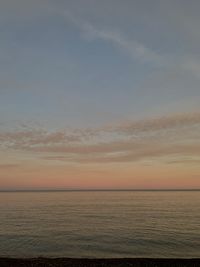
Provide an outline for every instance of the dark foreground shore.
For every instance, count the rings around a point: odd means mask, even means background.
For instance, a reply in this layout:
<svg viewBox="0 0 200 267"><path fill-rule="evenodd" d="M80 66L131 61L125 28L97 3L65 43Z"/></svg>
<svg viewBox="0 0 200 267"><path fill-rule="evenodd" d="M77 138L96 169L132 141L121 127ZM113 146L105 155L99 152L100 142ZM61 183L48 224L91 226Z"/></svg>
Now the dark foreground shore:
<svg viewBox="0 0 200 267"><path fill-rule="evenodd" d="M160 267L158 266L167 267L200 267L200 259L141 259L137 258L127 259L79 259L61 258L49 259L45 258L23 259L4 258L0 258L0 267L39 267L60 267L64 266L69 267L121 267L125 266L130 267Z"/></svg>

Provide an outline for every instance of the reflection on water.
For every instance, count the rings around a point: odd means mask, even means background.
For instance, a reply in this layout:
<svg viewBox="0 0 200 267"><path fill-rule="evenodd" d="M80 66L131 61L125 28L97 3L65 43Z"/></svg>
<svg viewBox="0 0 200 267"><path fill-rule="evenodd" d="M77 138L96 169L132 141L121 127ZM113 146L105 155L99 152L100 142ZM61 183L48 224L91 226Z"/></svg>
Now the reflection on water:
<svg viewBox="0 0 200 267"><path fill-rule="evenodd" d="M0 193L0 256L55 256L78 257L200 257L200 192L184 191L168 191L162 192L144 191L137 192L133 191L91 192L80 192L32 192Z"/></svg>

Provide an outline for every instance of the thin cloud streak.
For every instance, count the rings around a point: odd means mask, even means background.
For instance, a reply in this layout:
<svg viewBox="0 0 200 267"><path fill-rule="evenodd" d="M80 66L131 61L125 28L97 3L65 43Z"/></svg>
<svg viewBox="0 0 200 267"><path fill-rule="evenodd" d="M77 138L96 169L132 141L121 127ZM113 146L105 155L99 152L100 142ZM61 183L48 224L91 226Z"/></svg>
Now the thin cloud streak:
<svg viewBox="0 0 200 267"><path fill-rule="evenodd" d="M1 171L13 169L17 168L21 165L17 164L0 164L0 169Z"/></svg>
<svg viewBox="0 0 200 267"><path fill-rule="evenodd" d="M117 30L99 29L94 25L83 19L72 14L69 10L65 11L64 12L63 10L58 12L62 16L63 16L82 32L84 37L88 40L90 41L98 39L100 39L111 43L123 51L124 51L130 55L133 59L136 59L142 62L144 62L149 61L153 63L160 64L162 61L162 56L155 52L150 49L143 44L135 40L130 40L124 36L118 31Z"/></svg>
<svg viewBox="0 0 200 267"><path fill-rule="evenodd" d="M165 67L170 70L170 69L177 68L182 71L186 71L190 73L199 79L200 75L199 71L200 65L199 61L196 59L194 59L192 55L185 57L181 58L174 56L161 54L151 49L144 44L136 40L129 37L124 36L119 30L107 28L100 28L86 20L73 14L71 10L60 10L52 9L52 12L56 12L61 16L63 16L78 29L80 30L84 38L89 41L98 40L102 40L110 43L130 56L133 60L137 60L141 63L147 62L151 62L154 66Z"/></svg>
<svg viewBox="0 0 200 267"><path fill-rule="evenodd" d="M137 121L132 123L127 123L127 125L123 125L117 129L123 132L130 133L128 134L133 133L137 131L142 132L146 132L164 130L174 129L178 128L187 127L200 123L200 113L193 113L189 114L176 114L171 116L159 117L151 119Z"/></svg>
<svg viewBox="0 0 200 267"><path fill-rule="evenodd" d="M118 126L109 126L96 129L75 129L70 132L64 131L50 132L42 130L23 131L0 133L0 145L5 149L10 149L20 151L24 151L37 154L43 159L84 163L132 162L142 160L172 156L178 157L183 156L195 157L200 155L200 144L198 144L200 128L200 113L194 113L192 114L182 114L138 121L129 123L125 123Z"/></svg>

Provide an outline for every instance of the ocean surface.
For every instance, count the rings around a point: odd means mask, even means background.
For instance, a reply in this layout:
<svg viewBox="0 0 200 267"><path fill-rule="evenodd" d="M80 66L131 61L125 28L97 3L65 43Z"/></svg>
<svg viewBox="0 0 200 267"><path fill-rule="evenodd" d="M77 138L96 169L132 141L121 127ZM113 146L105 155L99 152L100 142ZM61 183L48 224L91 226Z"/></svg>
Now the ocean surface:
<svg viewBox="0 0 200 267"><path fill-rule="evenodd" d="M54 257L58 256L73 257L177 257L183 258L188 257L200 257L200 191L194 191L86 191L82 192L78 191L70 192L4 192L0 193L0 256L11 256L24 257L45 256Z"/></svg>

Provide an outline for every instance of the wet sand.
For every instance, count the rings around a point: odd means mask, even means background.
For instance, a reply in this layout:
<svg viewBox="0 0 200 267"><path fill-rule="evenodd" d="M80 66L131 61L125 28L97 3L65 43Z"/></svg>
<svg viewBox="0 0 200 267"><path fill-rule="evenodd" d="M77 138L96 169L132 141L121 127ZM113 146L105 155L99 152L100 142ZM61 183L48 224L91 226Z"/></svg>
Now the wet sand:
<svg viewBox="0 0 200 267"><path fill-rule="evenodd" d="M167 267L176 267L180 266L187 267L189 266L194 267L200 267L200 259L141 259L137 258L123 259L82 259L60 258L56 258L52 259L44 258L22 259L12 258L0 258L0 267L39 267L60 267L64 266L69 267L121 267L125 266L134 267L160 267L158 266Z"/></svg>

